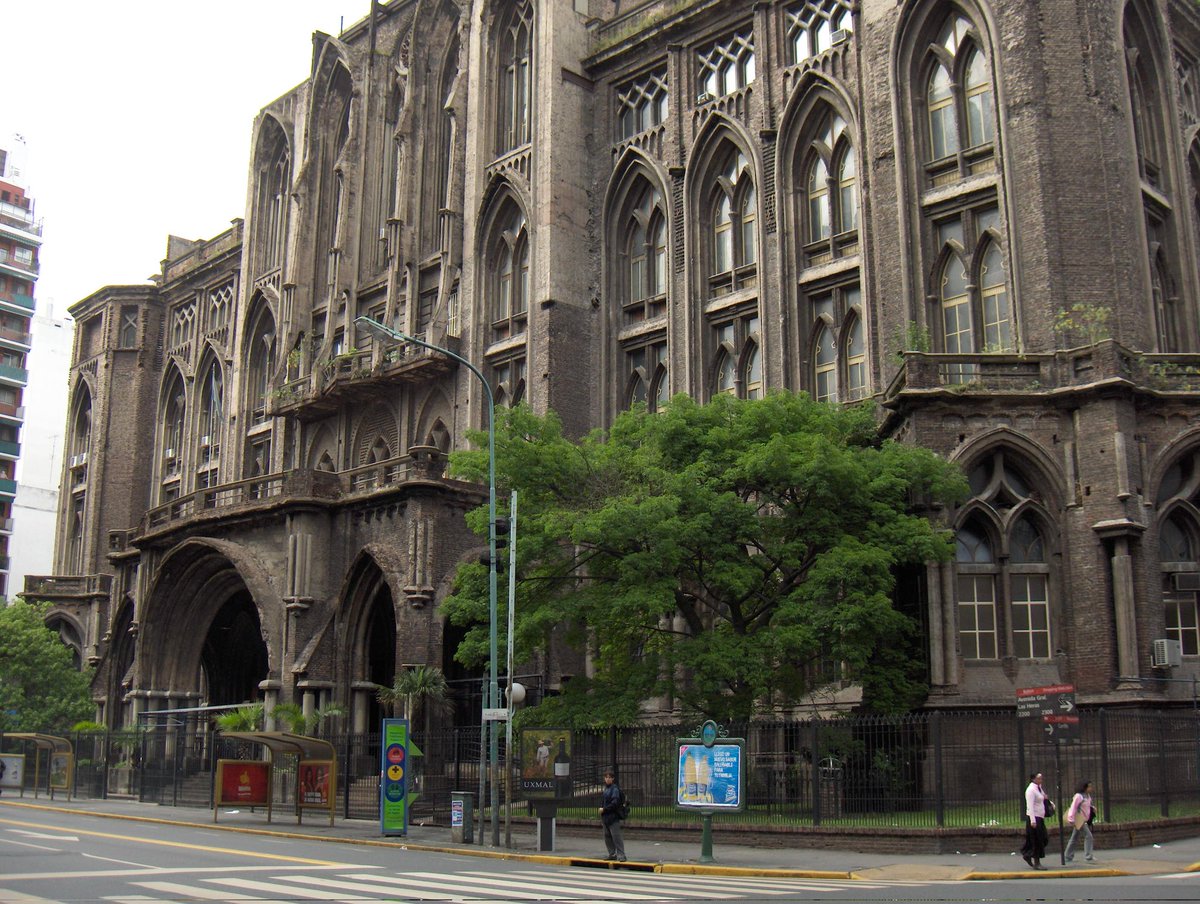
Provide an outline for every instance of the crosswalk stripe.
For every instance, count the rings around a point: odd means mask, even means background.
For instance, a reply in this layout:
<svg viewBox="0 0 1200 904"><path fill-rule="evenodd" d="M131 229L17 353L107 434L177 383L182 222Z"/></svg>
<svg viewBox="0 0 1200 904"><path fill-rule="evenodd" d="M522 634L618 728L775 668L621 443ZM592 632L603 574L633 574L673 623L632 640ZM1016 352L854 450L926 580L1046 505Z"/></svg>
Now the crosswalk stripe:
<svg viewBox="0 0 1200 904"><path fill-rule="evenodd" d="M602 879L604 887L619 883L632 883L639 888L669 881L672 894L678 889L694 889L697 894L702 892L710 894L714 888L730 887L745 891L750 890L760 893L786 894L799 890L828 891L844 889L850 887L865 889L878 889L886 886L848 880L842 884L829 880L770 880L747 877L668 875L647 875L617 872ZM515 873L534 879L545 874L526 870ZM588 881L577 875L565 878L569 881ZM475 872L468 875L487 877L486 873Z"/></svg>
<svg viewBox="0 0 1200 904"><path fill-rule="evenodd" d="M203 881L215 884L252 891L262 891L278 895L282 894L289 897L304 898L314 900L329 901L330 899L326 893L300 886L290 886L275 882L263 882L255 880L234 878L210 878ZM339 897L339 900L359 901L372 899L366 897L349 895Z"/></svg>
<svg viewBox="0 0 1200 904"><path fill-rule="evenodd" d="M160 881L134 882L137 886L164 894L182 895L207 900L243 901L250 900L261 900L256 897L223 890L207 889L198 884L188 884Z"/></svg>
<svg viewBox="0 0 1200 904"><path fill-rule="evenodd" d="M515 881L499 878L499 874L493 874L481 879L467 879L461 874L455 874L452 880L447 880L444 874L413 872L394 877L369 877L378 880L385 880L388 884L411 889L446 890L462 895L470 893L488 900L499 891L517 900L538 900L544 897L543 892L574 893L580 890L577 886L561 885L546 881L531 882L527 881ZM659 900L662 896L641 894L629 892L614 896L612 900L644 901Z"/></svg>

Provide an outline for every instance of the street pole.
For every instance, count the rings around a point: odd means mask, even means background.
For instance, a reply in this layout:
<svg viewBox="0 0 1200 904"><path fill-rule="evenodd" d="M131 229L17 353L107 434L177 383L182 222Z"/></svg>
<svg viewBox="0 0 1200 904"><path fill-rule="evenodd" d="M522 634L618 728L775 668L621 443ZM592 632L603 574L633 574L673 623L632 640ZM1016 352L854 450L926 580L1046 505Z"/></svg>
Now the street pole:
<svg viewBox="0 0 1200 904"><path fill-rule="evenodd" d="M398 331L366 316L355 317L355 323L369 330L402 343L411 343L445 355L467 367L483 386L487 402L488 436L489 544L489 692L484 699L483 708L497 709L499 702L497 666L497 591L495 437L495 406L493 392L488 381L478 368L465 358L452 351ZM499 794L497 782L498 750L498 730L494 724L488 726L480 713L484 731L488 737L491 821L493 846L499 846Z"/></svg>
<svg viewBox="0 0 1200 904"><path fill-rule="evenodd" d="M505 771L505 847L511 849L512 845L511 814L512 808L513 753L512 736L512 722L514 703L514 677L513 672L516 568L517 506L517 490L511 490L509 513L509 549L506 662L507 674L506 701L507 705Z"/></svg>

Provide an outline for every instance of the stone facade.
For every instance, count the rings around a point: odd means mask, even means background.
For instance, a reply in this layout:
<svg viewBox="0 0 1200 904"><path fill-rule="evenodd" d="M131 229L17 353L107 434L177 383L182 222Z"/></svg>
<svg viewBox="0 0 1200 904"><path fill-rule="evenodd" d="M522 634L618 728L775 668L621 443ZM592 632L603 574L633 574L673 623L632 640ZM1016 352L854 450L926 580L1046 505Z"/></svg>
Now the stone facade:
<svg viewBox="0 0 1200 904"><path fill-rule="evenodd" d="M1105 0L1086 3L968 0L392 0L338 36L315 34L311 77L263 109L255 123L245 221L208 242L173 240L154 286L106 288L80 303L56 577L30 578L26 593L57 601L56 616L77 621L105 720L121 725L139 710L252 698L346 703L359 729L379 715L369 688L409 662L452 666L455 637L436 612L458 562L480 551L462 516L486 494L443 477L442 458L484 423L486 400L474 375L440 354L385 344L354 324L362 314L476 361L498 402L556 410L573 433L604 425L630 403L793 389L838 403L876 397L885 434L958 460L971 477L972 499L940 516L959 536L957 561L910 577L903 596L929 638L930 705L1011 705L1016 687L1074 682L1083 703L1182 700L1200 661L1196 591L1200 584L1200 221L1199 10L1184 0ZM530 666L549 690L588 664L567 651ZM1159 670L1150 653L1154 639L1179 641L1183 665Z"/></svg>

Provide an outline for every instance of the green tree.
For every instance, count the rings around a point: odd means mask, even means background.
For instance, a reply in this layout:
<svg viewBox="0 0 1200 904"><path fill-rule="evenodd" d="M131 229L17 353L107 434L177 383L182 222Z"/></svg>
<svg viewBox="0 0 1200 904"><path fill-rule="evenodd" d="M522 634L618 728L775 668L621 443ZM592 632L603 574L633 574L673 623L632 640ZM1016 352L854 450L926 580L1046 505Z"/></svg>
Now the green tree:
<svg viewBox="0 0 1200 904"><path fill-rule="evenodd" d="M619 415L607 435L597 432L576 443L563 437L557 416L537 417L524 407L497 412L497 479L503 494L518 490L518 580L515 644L519 660L554 641L592 649L594 675L576 677L538 709L543 717L576 725L626 724L636 720L643 700L668 692L690 712L731 720L772 712L817 690L821 663L845 663L854 679L880 692L867 706L889 712L915 705L925 689L894 645L917 637L916 624L891 604L898 570L951 555L950 538L927 517L929 507L962 496L966 485L959 470L928 451L880 439L872 407L843 409L790 393L750 401L721 396L705 406L680 396L657 415L635 410ZM459 567L455 592L443 605L448 618L470 629L455 655L467 665L487 662L487 568L470 562ZM486 479L487 453L471 450L451 456L455 475L479 481ZM472 529L486 534L486 507L469 514Z"/></svg>
<svg viewBox="0 0 1200 904"><path fill-rule="evenodd" d="M235 709L221 713L216 720L217 727L223 731L251 732L263 730L263 726L265 718L265 708L262 702L244 704Z"/></svg>
<svg viewBox="0 0 1200 904"><path fill-rule="evenodd" d="M67 730L73 724L94 714L94 705L90 698L91 668L82 672L75 667L71 650L43 623L49 604L17 601L0 607L0 732L35 731L51 732Z"/></svg>

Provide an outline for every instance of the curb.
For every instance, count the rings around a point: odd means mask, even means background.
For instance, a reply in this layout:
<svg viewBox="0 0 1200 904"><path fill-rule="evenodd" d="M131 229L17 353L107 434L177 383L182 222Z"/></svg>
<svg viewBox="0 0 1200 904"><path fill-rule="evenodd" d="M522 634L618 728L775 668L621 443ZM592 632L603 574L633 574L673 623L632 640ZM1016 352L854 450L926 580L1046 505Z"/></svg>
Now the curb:
<svg viewBox="0 0 1200 904"><path fill-rule="evenodd" d="M116 813L21 801L0 801L1 806L30 810L89 816L143 823L207 829L261 836L416 851L559 866L679 875L789 879L873 881L881 877L864 875L857 871L743 867L673 862L629 861L618 863L597 858L437 845L365 838L339 837L291 831ZM955 881L986 881L1058 878L1106 878L1131 876L1137 873L1114 868L1058 869L1033 871L970 871ZM1200 872L1200 861L1180 869L1176 864L1171 870L1177 872Z"/></svg>

